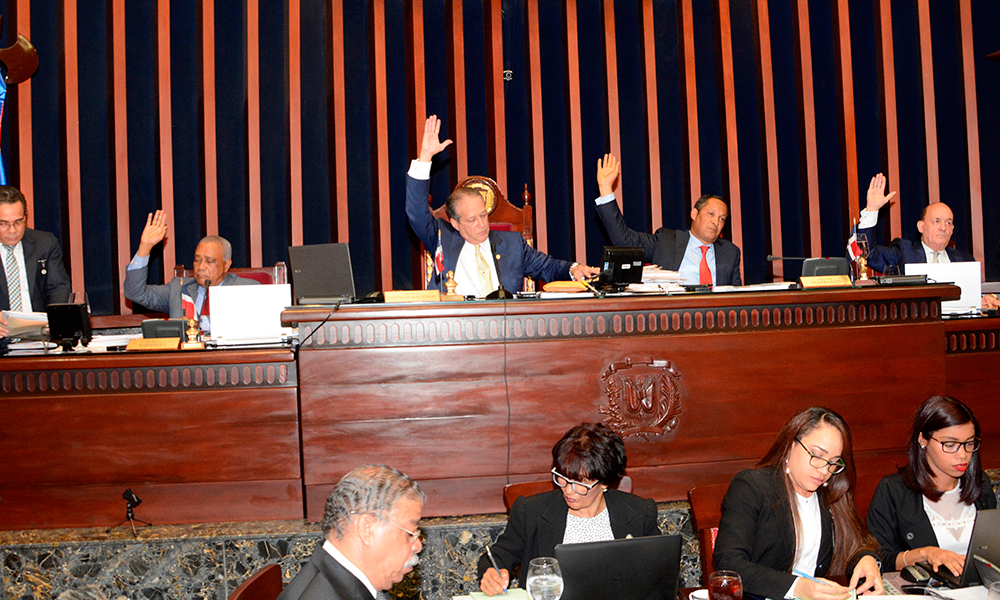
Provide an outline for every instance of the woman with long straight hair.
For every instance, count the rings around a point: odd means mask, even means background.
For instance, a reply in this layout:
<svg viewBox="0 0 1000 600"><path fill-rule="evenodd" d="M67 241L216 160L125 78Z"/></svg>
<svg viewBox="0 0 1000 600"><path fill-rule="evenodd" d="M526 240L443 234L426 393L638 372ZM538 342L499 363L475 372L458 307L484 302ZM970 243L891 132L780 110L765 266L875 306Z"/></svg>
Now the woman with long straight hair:
<svg viewBox="0 0 1000 600"><path fill-rule="evenodd" d="M934 396L923 402L915 414L908 447L908 463L900 472L883 478L875 492L868 512L868 526L880 545L883 571L896 571L919 562L927 562L936 570L943 566L957 576L961 576L977 510L997 508L997 501L991 482L980 464L980 425L970 408L959 400L944 396Z"/></svg>
<svg viewBox="0 0 1000 600"><path fill-rule="evenodd" d="M771 448L755 468L740 472L732 480L722 505L722 514L714 554L715 568L736 571L742 578L745 595L775 599L798 598L805 600L846 600L853 591L882 593L876 542L864 529L857 515L853 495L856 478L850 430L839 414L826 408L812 407L798 412L783 426ZM822 578L829 574L844 574L850 583L846 587Z"/></svg>

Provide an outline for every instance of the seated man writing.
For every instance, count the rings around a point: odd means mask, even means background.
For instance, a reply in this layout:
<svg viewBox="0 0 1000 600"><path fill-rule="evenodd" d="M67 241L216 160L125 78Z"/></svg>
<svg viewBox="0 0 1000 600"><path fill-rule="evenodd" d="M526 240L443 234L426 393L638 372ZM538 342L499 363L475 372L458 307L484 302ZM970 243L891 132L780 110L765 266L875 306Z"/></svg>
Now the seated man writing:
<svg viewBox="0 0 1000 600"><path fill-rule="evenodd" d="M153 310L168 313L171 318L194 318L198 320L202 331L210 331L209 308L207 304L207 288L214 285L259 285L259 282L230 273L232 251L231 244L220 236L208 236L202 239L196 247L193 262L194 278L174 277L168 284L150 285L146 283L150 250L165 238L167 230L166 217L160 209L154 214L149 214L141 236L139 249L127 267L123 293L127 299Z"/></svg>
<svg viewBox="0 0 1000 600"><path fill-rule="evenodd" d="M460 188L453 191L446 201L447 220L434 218L429 205L431 158L451 144L453 140L439 141L440 120L433 114L426 121L418 160L413 160L407 175L406 211L412 228L425 247L432 252L440 245L443 255L443 274L453 270L457 293L464 296L485 297L497 289L499 281L497 259L504 288L511 293L522 290L524 276L551 281L568 279L577 280L599 274L598 268L556 259L529 246L519 232L491 231L484 198L476 189ZM442 277L439 287L444 292L446 280Z"/></svg>
<svg viewBox="0 0 1000 600"><path fill-rule="evenodd" d="M719 196L703 195L695 204L690 214L692 220L690 230L684 231L662 227L652 234L632 230L627 225L615 199L614 189L621 171L621 166L615 155L607 154L598 160L597 179L601 196L596 199L597 209L614 246L645 247L645 260L667 270L678 271L686 284L721 285L742 285L740 270L740 249L734 244L720 237L728 215L728 207Z"/></svg>
<svg viewBox="0 0 1000 600"><path fill-rule="evenodd" d="M954 229L954 218L952 210L943 202L931 203L923 209L917 228L921 236L920 245L897 237L887 246L875 244L875 229L878 219L878 211L887 204L896 193L885 194L886 177L880 173L872 178L866 195L867 205L861 212L857 228L858 235L866 235L869 242L868 267L884 273L889 267L898 267L901 273L905 273L905 265L909 263L935 263L966 262L976 260L971 254L949 247ZM983 308L1000 308L1000 302L994 294L985 294L982 299Z"/></svg>

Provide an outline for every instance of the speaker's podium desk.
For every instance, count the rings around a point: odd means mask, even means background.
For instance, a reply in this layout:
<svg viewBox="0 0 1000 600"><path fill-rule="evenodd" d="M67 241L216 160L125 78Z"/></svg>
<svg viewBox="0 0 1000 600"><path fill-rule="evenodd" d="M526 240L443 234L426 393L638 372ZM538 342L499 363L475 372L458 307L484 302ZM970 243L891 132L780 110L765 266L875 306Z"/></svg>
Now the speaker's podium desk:
<svg viewBox="0 0 1000 600"><path fill-rule="evenodd" d="M635 493L661 500L681 500L695 484L725 481L763 456L783 423L799 408L823 404L841 413L852 427L859 468L888 474L901 456L913 410L925 397L946 392L946 324L940 316L940 299L958 298L958 288L946 284L918 287L589 299L344 306L335 310L302 307L283 312L283 322L300 326L299 378L306 517L319 521L326 495L343 473L366 462L387 463L418 479L428 493L427 516L502 512L501 488L508 481L545 480L551 467L551 448L566 430L582 421L604 421L624 435ZM1000 450L995 403L988 397L966 397L988 427L983 446L991 460Z"/></svg>

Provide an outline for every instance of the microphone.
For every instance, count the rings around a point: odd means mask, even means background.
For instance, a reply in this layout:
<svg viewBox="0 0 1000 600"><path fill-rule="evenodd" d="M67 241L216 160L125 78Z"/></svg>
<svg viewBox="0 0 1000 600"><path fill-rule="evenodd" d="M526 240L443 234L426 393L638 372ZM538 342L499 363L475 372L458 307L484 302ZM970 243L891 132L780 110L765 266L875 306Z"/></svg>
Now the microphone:
<svg viewBox="0 0 1000 600"><path fill-rule="evenodd" d="M491 242L491 251L494 255L496 268L499 282L498 285L498 289L487 295L485 299L489 300L500 299L506 300L513 297L510 293L506 291L503 285L500 263L501 256L497 253L495 244Z"/></svg>
<svg viewBox="0 0 1000 600"><path fill-rule="evenodd" d="M809 258L805 257L779 256L771 255L767 255L766 259L768 262L788 260L806 260Z"/></svg>

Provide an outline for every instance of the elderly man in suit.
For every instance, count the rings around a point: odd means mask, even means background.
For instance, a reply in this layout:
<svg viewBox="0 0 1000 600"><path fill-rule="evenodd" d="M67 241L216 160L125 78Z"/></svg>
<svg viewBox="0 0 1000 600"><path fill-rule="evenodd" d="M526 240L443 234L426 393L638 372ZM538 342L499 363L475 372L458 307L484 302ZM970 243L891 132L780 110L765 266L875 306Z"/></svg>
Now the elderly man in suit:
<svg viewBox="0 0 1000 600"><path fill-rule="evenodd" d="M607 154L597 162L597 179L601 196L596 199L597 209L614 246L636 246L645 248L645 260L668 270L679 271L685 283L713 285L742 285L740 270L740 249L731 242L720 238L728 213L728 207L719 196L704 195L696 203L691 212L692 223L688 231L661 228L652 234L634 231L628 227L615 199L614 190L622 167L614 155Z"/></svg>
<svg viewBox="0 0 1000 600"><path fill-rule="evenodd" d="M379 591L388 590L417 565L422 547L418 525L426 498L416 482L397 470L383 465L366 465L350 472L340 480L327 499L323 520L324 540L316 549L310 559L279 596L279 600L370 600L386 597Z"/></svg>
<svg viewBox="0 0 1000 600"><path fill-rule="evenodd" d="M440 122L434 114L426 119L418 160L413 160L407 175L406 211L412 228L425 247L432 252L440 246L443 256L443 273L453 271L459 295L484 297L496 290L499 282L497 262L504 287L508 292L521 291L524 276L551 281L569 279L577 280L599 274L598 268L556 259L529 246L519 232L491 231L484 197L475 189L457 188L446 201L447 220L434 218L429 205L430 168L432 157L451 144L452 140L439 141ZM445 280L442 276L440 290L445 291Z"/></svg>
<svg viewBox="0 0 1000 600"><path fill-rule="evenodd" d="M888 267L898 267L902 273L907 263L942 263L975 261L972 255L949 246L954 229L954 218L952 210L942 202L932 203L925 207L917 224L921 239L919 244L897 237L887 246L875 244L875 227L877 223L879 210L890 202L897 192L885 195L886 177L880 173L872 178L866 196L866 208L861 211L857 229L859 235L865 235L869 243L868 266L877 271L885 272ZM997 308L1000 303L994 294L985 294L982 299L982 308Z"/></svg>
<svg viewBox="0 0 1000 600"><path fill-rule="evenodd" d="M183 317L198 319L202 331L210 331L209 311L206 305L207 291L210 286L227 285L260 285L257 281L228 273L232 263L232 247L227 240L218 236L208 236L202 239L196 247L193 262L194 278L174 277L168 284L156 285L147 284L149 255L153 247L166 237L167 229L166 217L160 209L147 215L147 222L141 235L139 249L127 267L123 293L127 299L153 310L168 313L171 318Z"/></svg>
<svg viewBox="0 0 1000 600"><path fill-rule="evenodd" d="M49 304L67 302L72 292L70 280L64 268L60 244L51 233L27 228L27 209L25 197L17 188L0 184L0 241L4 267L0 275L0 306L2 310L44 312ZM4 318L0 315L0 337L6 337L8 332Z"/></svg>

